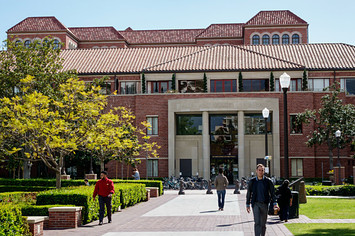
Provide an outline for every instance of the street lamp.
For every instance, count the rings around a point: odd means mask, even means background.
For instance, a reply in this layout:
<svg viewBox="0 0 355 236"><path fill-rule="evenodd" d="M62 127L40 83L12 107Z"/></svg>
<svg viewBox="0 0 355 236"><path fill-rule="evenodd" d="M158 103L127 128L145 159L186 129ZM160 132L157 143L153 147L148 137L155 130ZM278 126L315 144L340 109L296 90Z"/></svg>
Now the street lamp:
<svg viewBox="0 0 355 236"><path fill-rule="evenodd" d="M289 179L289 175L288 152L288 123L287 104L287 91L290 85L290 81L291 77L286 73L284 72L280 77L280 85L283 91L284 95L283 98L284 96L284 148L285 168L285 178L288 179Z"/></svg>
<svg viewBox="0 0 355 236"><path fill-rule="evenodd" d="M341 172L340 174L341 168L340 160L339 151L339 140L341 136L341 132L342 131L338 130L335 132L335 136L337 140L337 144L338 158L338 162L337 164L339 169L338 170L339 184L341 184Z"/></svg>
<svg viewBox="0 0 355 236"><path fill-rule="evenodd" d="M265 121L265 154L266 166L268 171L266 172L270 174L270 173L268 165L268 145L267 130L268 132L267 127L267 120L269 116L269 110L266 108L265 107L262 111L262 114Z"/></svg>

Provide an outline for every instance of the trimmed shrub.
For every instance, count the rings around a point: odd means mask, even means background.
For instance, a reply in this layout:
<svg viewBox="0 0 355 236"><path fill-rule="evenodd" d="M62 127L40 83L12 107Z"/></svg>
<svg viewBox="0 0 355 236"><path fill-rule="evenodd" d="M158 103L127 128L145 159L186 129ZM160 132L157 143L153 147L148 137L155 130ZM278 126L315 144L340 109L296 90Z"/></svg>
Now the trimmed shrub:
<svg viewBox="0 0 355 236"><path fill-rule="evenodd" d="M48 209L54 207L70 207L75 205L19 205L20 208L23 216L49 216L49 214Z"/></svg>
<svg viewBox="0 0 355 236"><path fill-rule="evenodd" d="M0 185L0 193L3 192L15 192L19 191L32 192L37 192L46 190L55 188L55 187L37 186L25 186L7 185Z"/></svg>
<svg viewBox="0 0 355 236"><path fill-rule="evenodd" d="M162 195L163 193L163 182L159 180L129 180L113 179L113 182L116 183L130 183L139 184L143 184L147 187L158 187L159 189L159 195Z"/></svg>
<svg viewBox="0 0 355 236"><path fill-rule="evenodd" d="M10 204L0 203L0 235L7 235L16 236L31 235L29 231L29 227L27 223L25 218L23 217L19 208L13 204Z"/></svg>
<svg viewBox="0 0 355 236"><path fill-rule="evenodd" d="M29 204L33 204L35 203L36 195L38 193L20 192L8 192L4 193L0 193L0 202L10 202L15 204L24 203Z"/></svg>
<svg viewBox="0 0 355 236"><path fill-rule="evenodd" d="M118 190L120 191L121 199L120 197L121 203L121 207L124 208L135 205L139 202L144 201L146 198L146 192L145 185L141 184L118 184Z"/></svg>
<svg viewBox="0 0 355 236"><path fill-rule="evenodd" d="M355 196L355 186L353 185L332 186L313 186L307 185L306 188L306 194L312 196Z"/></svg>

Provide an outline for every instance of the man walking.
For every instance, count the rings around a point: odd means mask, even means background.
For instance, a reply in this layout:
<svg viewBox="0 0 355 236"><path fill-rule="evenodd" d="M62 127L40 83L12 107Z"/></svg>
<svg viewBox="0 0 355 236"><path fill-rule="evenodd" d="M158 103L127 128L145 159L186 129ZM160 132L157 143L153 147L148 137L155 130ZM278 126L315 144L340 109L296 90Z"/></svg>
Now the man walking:
<svg viewBox="0 0 355 236"><path fill-rule="evenodd" d="M112 195L114 192L114 186L113 181L107 178L107 174L109 174L105 171L101 171L100 175L101 179L96 183L95 188L93 195L93 198L95 201L96 195L99 195L99 204L100 208L99 213L99 225L102 225L105 211L105 204L107 209L108 223L112 223Z"/></svg>
<svg viewBox="0 0 355 236"><path fill-rule="evenodd" d="M274 186L272 182L268 177L264 176L265 167L261 164L258 164L256 170L257 176L253 178L249 181L246 200L246 208L248 213L250 213L250 203L253 209L254 219L254 228L255 236L264 236L266 231L266 224L267 220L268 206L271 199L274 204L274 209L278 208L277 206L275 194Z"/></svg>
<svg viewBox="0 0 355 236"><path fill-rule="evenodd" d="M221 167L219 170L219 174L215 179L215 184L217 192L218 198L218 202L219 210L222 211L224 210L224 204L226 192L226 189L229 183L226 177L226 176L223 175L223 170Z"/></svg>

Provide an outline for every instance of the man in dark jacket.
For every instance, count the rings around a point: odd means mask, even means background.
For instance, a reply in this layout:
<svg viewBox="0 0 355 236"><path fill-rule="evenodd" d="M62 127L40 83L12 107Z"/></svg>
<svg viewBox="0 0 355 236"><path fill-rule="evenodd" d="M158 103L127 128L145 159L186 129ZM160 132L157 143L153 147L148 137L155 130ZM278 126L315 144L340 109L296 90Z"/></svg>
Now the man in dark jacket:
<svg viewBox="0 0 355 236"><path fill-rule="evenodd" d="M254 228L255 236L264 236L266 231L266 225L268 209L268 205L270 201L274 202L274 209L277 208L274 186L271 180L264 175L265 168L262 164L258 164L256 170L257 176L253 178L249 181L248 186L246 201L246 208L248 213L250 213L250 205L252 206L254 217Z"/></svg>
<svg viewBox="0 0 355 236"><path fill-rule="evenodd" d="M102 171L100 176L102 180L100 180L96 183L95 188L93 195L93 199L95 200L96 196L99 195L99 204L100 208L99 213L99 225L102 225L105 211L105 204L107 209L108 223L112 223L112 195L114 192L114 186L113 181L107 178L107 173L106 171Z"/></svg>

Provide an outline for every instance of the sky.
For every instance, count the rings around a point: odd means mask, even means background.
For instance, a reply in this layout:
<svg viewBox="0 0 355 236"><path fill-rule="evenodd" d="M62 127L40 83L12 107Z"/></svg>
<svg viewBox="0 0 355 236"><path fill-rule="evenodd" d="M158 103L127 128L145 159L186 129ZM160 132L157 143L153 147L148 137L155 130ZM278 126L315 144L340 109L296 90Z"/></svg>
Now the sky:
<svg viewBox="0 0 355 236"><path fill-rule="evenodd" d="M205 28L214 23L245 23L261 10L290 10L309 24L309 43L344 43L355 45L355 0L299 0L295 1L279 0L208 0L69 0L58 0L54 1L34 0L30 1L22 0L13 1L5 0L0 0L0 41L5 40L7 30L27 17L34 16L54 16L67 27L113 26L118 30L123 30L130 26L133 30Z"/></svg>

